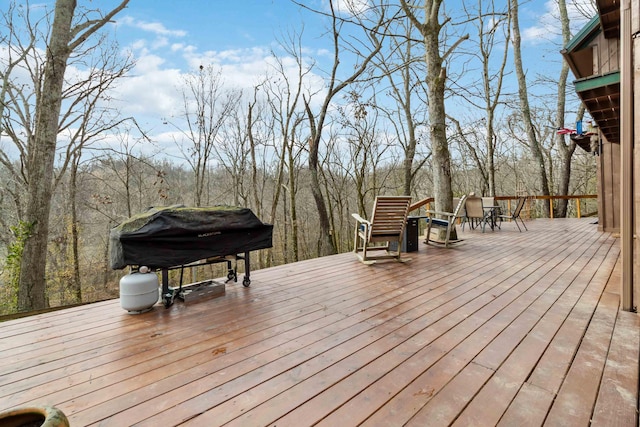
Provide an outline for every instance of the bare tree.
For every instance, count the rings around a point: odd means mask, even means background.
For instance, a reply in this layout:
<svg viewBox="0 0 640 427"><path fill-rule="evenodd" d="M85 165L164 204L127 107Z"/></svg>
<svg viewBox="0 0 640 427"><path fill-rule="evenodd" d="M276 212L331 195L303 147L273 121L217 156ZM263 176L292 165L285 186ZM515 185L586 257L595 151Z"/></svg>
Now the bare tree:
<svg viewBox="0 0 640 427"><path fill-rule="evenodd" d="M329 107L335 96L359 78L367 69L382 47L381 37L385 34L390 21L386 17L387 9L384 5L371 9L371 13L378 13L370 24L364 21L365 15L357 14L356 18L358 22L357 27L361 29L369 44L369 51L364 54L362 50L356 49L361 56L353 72L349 73L345 78L338 80L341 53L345 51L341 44L341 30L347 21L339 19L334 6L334 0L329 0L330 9L331 31L333 51L333 63L329 75L325 95L318 113L314 112L309 99L305 99L305 103L309 125L310 135L308 139L309 155L308 163L311 176L311 191L318 211L319 225L321 232L318 255L322 256L336 253L336 245L332 236L331 223L320 180L319 154L323 139L323 132L329 113Z"/></svg>
<svg viewBox="0 0 640 427"><path fill-rule="evenodd" d="M555 144L560 155L560 164L558 192L561 195L568 195L571 176L571 171L572 157L576 148L576 142L569 138L568 142L564 141L566 136L556 133L555 138ZM559 129L565 127L566 103L566 89L569 72L569 66L567 61L562 61L562 67L558 78L557 87L556 126ZM562 43L564 47L569 43L571 36L569 16L567 10L566 0L558 0L558 4L562 34ZM566 217L568 199L560 199L554 208L554 217ZM578 119L582 121L582 116L584 112L584 107L582 104L578 112Z"/></svg>
<svg viewBox="0 0 640 427"><path fill-rule="evenodd" d="M297 176L299 163L302 155L302 139L299 133L304 115L304 98L310 98L316 95L317 90L310 87L308 79L316 63L303 56L302 32L286 34L280 42L280 46L292 61L292 65L288 65L274 53L272 54L273 74L265 79L264 89L267 103L273 116L277 138L275 142L277 152L280 153L280 161L274 189L271 217L275 217L282 190L286 190L288 199L288 205L285 211L286 219L284 241L286 248L284 255L287 261L290 253L293 261L299 260L299 227L297 215Z"/></svg>
<svg viewBox="0 0 640 427"><path fill-rule="evenodd" d="M521 50L521 38L519 24L518 0L510 0L510 11L512 18L512 27L513 31L512 42L515 67L519 90L520 112L528 146L536 166L540 185L540 193L543 195L550 195L550 189L543 151L542 150L533 124L531 108L529 102L527 83L527 79L524 71ZM545 202L546 207L545 211L549 212L549 202L548 198Z"/></svg>
<svg viewBox="0 0 640 427"><path fill-rule="evenodd" d="M205 66L201 65L198 71L185 77L185 87L182 93L183 99L183 117L186 123L186 130L180 132L185 141L181 144L185 158L193 170L195 179L194 190L194 206L201 206L206 202L204 193L209 179L210 164L219 133L226 121L238 107L242 91L224 88L220 71L211 65Z"/></svg>
<svg viewBox="0 0 640 427"><path fill-rule="evenodd" d="M18 310L25 311L47 307L46 292L46 265L49 228L49 216L54 186L54 165L61 118L60 112L63 101L66 67L71 56L128 4L128 0L123 0L116 8L105 14L95 11L86 11L75 24L77 0L57 0L48 42L46 48L46 56L40 69L33 71L42 77L36 80L34 130L32 135L28 137L26 154L27 162L26 176L27 186L24 221L33 226L32 232L26 240L22 257L18 296ZM80 54L85 54L92 49L86 49Z"/></svg>
<svg viewBox="0 0 640 427"><path fill-rule="evenodd" d="M16 125L17 129L13 132L12 109L19 111L24 107L25 113L19 114L17 122L25 121L29 122L33 120L31 112L35 91L20 91L24 83L19 76L23 74L31 74L37 78L39 67L32 65L37 63L41 56L36 44L47 37L41 32L41 27L45 25L42 20L33 21L31 15L31 7L17 7L17 2L10 2L6 11L2 13L2 25L0 25L0 41L6 48L0 71L2 82L0 89L0 136L8 136L22 161L17 162L5 151L4 147L0 147L0 164L6 169L7 175L1 188L3 199L6 195L13 203L15 211L13 220L9 220L9 215L0 216L0 222L5 230L9 230L11 226L24 218L25 202L23 195L26 191L27 175L25 163L28 156L26 142L33 139L32 126L27 127ZM17 30L22 29L23 34Z"/></svg>
<svg viewBox="0 0 640 427"><path fill-rule="evenodd" d="M90 200L85 201L111 224L130 217L148 206L159 204L169 198L167 187L157 188L154 192L151 185L158 187L156 181L163 179L165 172L151 161L152 155L143 155L146 139L132 136L132 129L126 127L115 134L115 138L119 142L118 146L113 146L90 160L92 167L88 169L92 175L93 190L90 194ZM174 192L182 197L190 196L186 191L178 190ZM178 198L174 197L174 204Z"/></svg>
<svg viewBox="0 0 640 427"><path fill-rule="evenodd" d="M398 20L398 36L388 38L390 42L389 54L377 61L375 65L381 70L384 78L390 84L385 89L387 95L395 101L396 108L376 103L374 105L380 109L382 113L387 115L395 131L398 141L402 148L404 156L403 163L403 194L412 195L412 185L417 173L424 165L431 154L419 150L419 141L425 146L425 138L421 138L420 130L427 125L427 108L425 83L423 79L424 63L414 52L418 47L418 43L411 37L413 28L410 22Z"/></svg>
<svg viewBox="0 0 640 427"><path fill-rule="evenodd" d="M66 101L60 115L59 131L67 142L59 151L59 163L56 168L53 189L57 188L68 170L70 174L68 189L69 203L62 208L68 212L69 218L56 241L70 243L70 254L61 264L74 274L64 273L67 277L60 283L65 283L71 291L63 292L65 301L78 302L82 300L81 291L78 242L79 236L76 203L76 179L83 149L89 148L91 144L105 138L109 131L132 119L118 117L116 111L111 108L106 100L108 91L114 83L129 71L134 64L127 58L123 58L119 49L115 44L105 43L98 43L100 54L88 58L77 58L86 64L87 75L73 75L66 78L67 82L61 97ZM32 105L24 102L13 102L6 105L7 114L4 127L19 154L20 170L28 170L31 166L27 157L29 136L33 135L32 130L34 126L31 120L36 116L31 113ZM26 86L13 83L4 88L6 97L13 100L29 96ZM27 186L27 176L18 173L6 155L0 159L13 173L12 182L19 182L24 192ZM35 71L40 57L34 55L28 63L19 64L30 70L33 87L38 87L41 75ZM55 266L51 265L51 277L57 274ZM28 135L27 142L23 140L22 134ZM67 232L71 236L62 236Z"/></svg>
<svg viewBox="0 0 640 427"><path fill-rule="evenodd" d="M85 256L92 251L99 253L92 262L94 271L101 271L101 289L107 290L113 273L109 264L109 242L108 238L110 229L125 219L143 211L150 206L161 206L169 204L183 203L190 197L192 189L190 175L181 168L175 168L166 161L154 161L158 156L149 147L150 142L128 125L117 130L114 135L119 144L112 144L86 161L79 177L81 181L77 183L82 194L78 196L77 209L85 227L80 229L84 242L94 242L95 245L84 245L81 251ZM184 188L179 188L176 183L184 183ZM90 287L85 278L85 287Z"/></svg>
<svg viewBox="0 0 640 427"><path fill-rule="evenodd" d="M223 169L231 181L230 185L226 186L225 191L226 194L221 195L223 200L228 199L227 193L230 192L233 206L247 206L250 197L248 185L244 182L249 166L249 153L250 151L246 120L247 114L238 103L237 108L230 112L229 118L225 122L220 130L220 137L218 143L214 145L214 152L218 165L218 169Z"/></svg>
<svg viewBox="0 0 640 427"><path fill-rule="evenodd" d="M440 211L451 212L453 208L453 201L451 169L451 159L447 137L446 125L445 92L447 77L446 61L455 50L459 44L468 39L468 34L461 37L443 51L444 43L440 40L442 29L449 23L450 18L446 17L440 23L440 10L443 0L422 0L415 2L404 0L400 0L400 5L414 26L419 31L423 38L427 69L426 80L428 91L430 134L432 155L434 194L436 209ZM422 9L422 23L419 17L418 10ZM444 241L444 236L439 237ZM421 2L421 6L416 4Z"/></svg>
<svg viewBox="0 0 640 427"><path fill-rule="evenodd" d="M249 103L247 111L246 130L249 147L249 155L252 199L254 211L258 217L262 218L265 213L269 194L267 188L273 177L268 174L270 158L268 154L276 138L276 117L269 114L266 100L258 101L258 92L265 90L264 82L255 86L253 98ZM273 258L273 250L259 252L258 262L260 267L271 265ZM279 171L282 163L280 156L274 155L277 165L275 169ZM268 220L273 222L274 212ZM277 176L281 177L281 173Z"/></svg>
<svg viewBox="0 0 640 427"><path fill-rule="evenodd" d="M342 129L342 134L331 138L341 142L329 144L333 149L334 163L340 166L339 170L350 179L354 186L355 197L358 213L366 219L368 215L369 204L385 187L388 176L392 169L389 165L389 149L396 141L391 142L383 140L384 131L379 129L382 113L382 109L374 102L362 102L360 94L355 90L348 92L349 104L339 107L339 116L337 120ZM386 173L380 171L387 164ZM346 150L349 154L346 158L343 154ZM340 143L340 147L335 146ZM356 84L355 89L359 88Z"/></svg>
<svg viewBox="0 0 640 427"><path fill-rule="evenodd" d="M2 13L2 17L3 23L0 27L9 30L0 34L0 42L7 47L6 52L7 56L0 70L0 77L2 81L2 86L0 89L0 118L5 118L5 109L15 77L13 75L14 70L28 64L27 59L38 56L36 45L38 40L42 40L45 37L39 32L40 24L32 22L29 7L22 7L18 8L16 2L11 2L8 7L7 11ZM23 28L27 33L25 37L22 37L15 31L23 25L16 23L16 18L21 19L25 24ZM2 153L3 162L6 167L6 154Z"/></svg>
<svg viewBox="0 0 640 427"><path fill-rule="evenodd" d="M463 126L456 118L449 116L450 121L454 123L457 130L456 137L461 143L463 150L469 154L484 183L483 194L496 195L496 147L498 139L496 128L496 113L497 109L503 101L503 84L509 51L510 25L508 10L504 11L497 10L494 1L478 0L476 9L467 11L468 18L476 25L477 37L474 41L471 50L471 57L479 63L480 78L471 84L457 85L454 91L472 106L483 111L484 116L479 124ZM499 46L501 42L503 47L497 58L493 51ZM485 131L483 136L476 135L479 129Z"/></svg>

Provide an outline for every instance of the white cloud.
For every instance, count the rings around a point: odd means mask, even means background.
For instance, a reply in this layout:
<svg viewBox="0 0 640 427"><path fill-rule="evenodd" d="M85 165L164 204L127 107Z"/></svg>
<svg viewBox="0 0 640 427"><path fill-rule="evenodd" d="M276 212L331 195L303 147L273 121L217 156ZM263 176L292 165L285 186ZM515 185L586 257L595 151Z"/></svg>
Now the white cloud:
<svg viewBox="0 0 640 427"><path fill-rule="evenodd" d="M219 51L208 51L201 53L193 51L184 54L190 70L197 70L201 65L206 66L212 65L219 67L224 84L230 88L243 89L248 89L247 93L251 93L255 85L261 83L266 76L273 76L277 81L280 67L272 55L271 50L265 47L252 47L254 48L223 50ZM299 76L298 62L290 56L282 56L277 59L281 62L283 71L291 85L295 86ZM311 93L318 93L324 86L324 80L316 74L310 73L305 76L304 86Z"/></svg>
<svg viewBox="0 0 640 427"><path fill-rule="evenodd" d="M534 17L536 24L532 26L524 28L521 33L523 42L527 42L533 44L541 44L553 39L561 34L561 32L557 3L555 0L548 0L545 4L544 11L541 15Z"/></svg>
<svg viewBox="0 0 640 427"><path fill-rule="evenodd" d="M181 30L172 30L168 29L161 23L153 23L137 20L129 16L126 16L119 20L116 25L129 27L126 30L128 34L133 35L134 39L131 40L128 45L132 51L137 52L136 56L140 57L146 55L148 50L160 52L167 49L168 46L172 51L176 43L172 39L185 37L188 32ZM141 33L129 30L131 28L141 30Z"/></svg>
<svg viewBox="0 0 640 427"><path fill-rule="evenodd" d="M130 48L135 51L138 50L142 50L146 48L147 42L148 41L140 39L135 41L130 44Z"/></svg>
<svg viewBox="0 0 640 427"><path fill-rule="evenodd" d="M531 44L541 44L550 41L561 39L561 27L557 0L547 0L544 5L544 12L539 15L530 17L536 22L535 25L523 28L522 33L523 42L527 42ZM596 13L592 0L574 0L567 2L567 9L572 29L574 35L586 22L590 18Z"/></svg>
<svg viewBox="0 0 640 427"><path fill-rule="evenodd" d="M198 50L196 46L183 44L184 43L175 43L170 46L170 48L171 52L176 53L180 53L184 56L185 55L193 55Z"/></svg>
<svg viewBox="0 0 640 427"><path fill-rule="evenodd" d="M334 11L338 14L343 14L357 16L364 13L371 8L370 0L324 0L324 6L327 11L330 11L329 1L332 1Z"/></svg>
<svg viewBox="0 0 640 427"><path fill-rule="evenodd" d="M171 30L166 28L162 23L156 22L149 22L137 20L130 16L125 16L120 19L117 22L118 25L124 25L139 29L145 32L149 32L158 36L183 37L186 36L187 32L183 30Z"/></svg>
<svg viewBox="0 0 640 427"><path fill-rule="evenodd" d="M174 68L162 68L165 60L155 55L149 55L138 57L136 66L130 75L120 81L115 91L114 97L122 102L121 108L123 115L139 117L144 121L161 121L162 117L166 117L174 114L180 102L177 86L181 83L181 71Z"/></svg>
<svg viewBox="0 0 640 427"><path fill-rule="evenodd" d="M153 50L157 50L164 47L169 45L169 40L165 37L159 37L155 39L152 45Z"/></svg>
<svg viewBox="0 0 640 427"><path fill-rule="evenodd" d="M252 93L253 87L262 81L266 75L273 75L275 64L270 49L264 47L200 52L194 46L174 44L171 53L181 55L187 65L182 69L168 65L175 62L176 58L170 59L166 56L167 50L161 56L145 48L138 50L136 66L129 76L119 81L112 98L119 101L118 107L123 116L132 116L148 132L152 140L156 142L164 154L173 149L172 155L176 155L176 136L170 126L180 126L183 107L181 88L186 74L198 69L200 65L207 66L212 65L220 69L223 83L227 88L246 89L245 93ZM295 59L284 56L281 60L288 80L294 85L298 77L298 69ZM305 76L305 87L315 94L324 87L323 78L313 74ZM317 97L310 102L314 104L321 101Z"/></svg>

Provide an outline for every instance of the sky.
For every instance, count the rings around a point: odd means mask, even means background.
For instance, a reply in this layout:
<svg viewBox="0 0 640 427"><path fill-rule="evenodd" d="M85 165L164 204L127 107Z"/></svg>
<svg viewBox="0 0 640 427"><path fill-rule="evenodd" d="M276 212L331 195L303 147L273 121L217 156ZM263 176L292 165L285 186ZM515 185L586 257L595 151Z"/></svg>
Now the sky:
<svg viewBox="0 0 640 427"><path fill-rule="evenodd" d="M152 104L159 109L158 114L162 116L175 116L175 85L180 75L197 70L200 65L213 65L221 67L225 81L232 85L251 89L267 70L271 51L282 54L278 40L286 39L287 35L302 28L305 39L304 46L308 55L319 61L329 57L326 37L321 37L325 31L325 20L288 0L183 0L179 2L167 0L132 0L129 6L116 20L116 37L123 47L132 49L137 59L135 83L128 88L150 101L138 107L146 109ZM324 0L305 1L309 7L325 11Z"/></svg>
<svg viewBox="0 0 640 427"><path fill-rule="evenodd" d="M139 122L161 144L169 146L177 135L171 126L182 112L182 103L178 86L183 74L196 71L200 65L213 65L221 68L224 81L234 86L250 90L267 72L271 51L281 52L278 42L292 32L304 27L305 48L310 56L319 59L327 56L326 39L321 37L325 30L323 19L288 0L180 0L131 0L130 4L116 19L114 34L123 49L131 49L137 62L131 78L119 88L120 97L127 100L123 105L123 113L143 118ZM324 0L305 1L309 7L325 10ZM180 156L174 149L173 156Z"/></svg>
<svg viewBox="0 0 640 427"><path fill-rule="evenodd" d="M134 116L153 138L163 144L170 144L175 130L166 125L180 113L182 103L179 85L183 76L198 69L199 65L214 65L220 67L225 81L237 87L251 88L267 70L272 49L279 55L283 55L278 43L286 34L303 28L303 43L306 55L321 64L329 59L330 42L325 33L326 19L288 0L131 0L127 8L116 16L109 30L113 39L117 41L123 52L131 52L137 63L131 74L119 84L116 94L122 114ZM555 0L531 0L521 1L520 18L525 66L533 68L531 73L551 67L559 67L561 59L557 43L559 39L557 21L553 18ZM106 10L118 4L118 0L78 0L79 6L96 7ZM322 11L327 11L327 0L300 0L307 7ZM448 13L455 17L459 12L460 0L445 0ZM54 0L31 2L31 8L52 7ZM345 1L364 2L368 0L338 0L338 8ZM0 0L5 11L9 0Z"/></svg>

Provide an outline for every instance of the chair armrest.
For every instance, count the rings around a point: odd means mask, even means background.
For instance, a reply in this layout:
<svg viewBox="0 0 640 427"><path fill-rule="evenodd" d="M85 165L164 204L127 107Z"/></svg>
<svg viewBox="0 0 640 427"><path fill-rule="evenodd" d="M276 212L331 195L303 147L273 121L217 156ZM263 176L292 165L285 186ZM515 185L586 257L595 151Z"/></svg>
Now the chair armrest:
<svg viewBox="0 0 640 427"><path fill-rule="evenodd" d="M355 213L353 213L352 216L358 223L363 223L369 225L367 226L371 226L371 222L363 218L359 215Z"/></svg>
<svg viewBox="0 0 640 427"><path fill-rule="evenodd" d="M359 215L353 212L352 216L356 221L356 231L361 234L362 237L368 239L370 233L372 228L372 223L369 221L363 218Z"/></svg>
<svg viewBox="0 0 640 427"><path fill-rule="evenodd" d="M432 210L427 210L426 213L428 216L439 215L445 216L450 217L448 218L454 217L454 213L449 212L445 212Z"/></svg>

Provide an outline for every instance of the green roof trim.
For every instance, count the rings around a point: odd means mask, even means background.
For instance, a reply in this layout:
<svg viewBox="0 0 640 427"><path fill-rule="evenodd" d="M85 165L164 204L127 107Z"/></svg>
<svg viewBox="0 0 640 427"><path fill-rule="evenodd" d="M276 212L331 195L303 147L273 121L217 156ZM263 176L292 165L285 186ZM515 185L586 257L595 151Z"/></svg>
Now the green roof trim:
<svg viewBox="0 0 640 427"><path fill-rule="evenodd" d="M593 77L589 77L584 79L576 80L574 84L576 92L580 93L585 91L594 89L615 84L620 82L620 71L609 73L599 76Z"/></svg>
<svg viewBox="0 0 640 427"><path fill-rule="evenodd" d="M595 15L568 43L565 47L563 51L569 52L579 50L586 44L593 40L601 30L600 25L600 19L599 15Z"/></svg>

